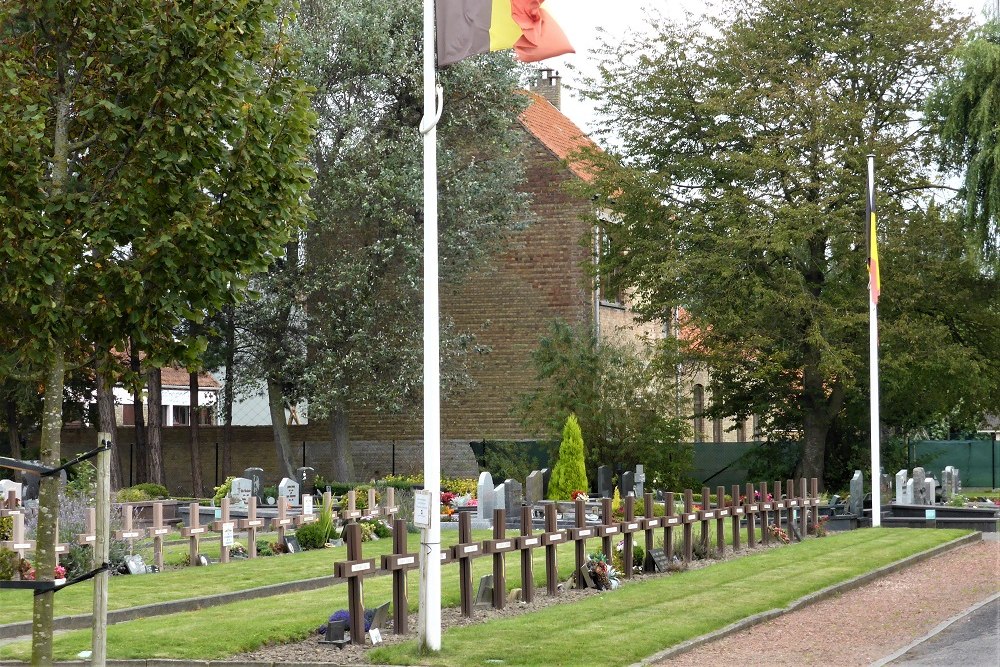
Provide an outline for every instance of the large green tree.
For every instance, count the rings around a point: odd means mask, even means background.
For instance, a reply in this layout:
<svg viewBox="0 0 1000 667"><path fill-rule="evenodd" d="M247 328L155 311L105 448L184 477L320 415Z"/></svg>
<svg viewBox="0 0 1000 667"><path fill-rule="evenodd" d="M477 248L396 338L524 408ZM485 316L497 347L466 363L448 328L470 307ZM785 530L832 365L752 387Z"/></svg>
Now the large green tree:
<svg viewBox="0 0 1000 667"><path fill-rule="evenodd" d="M0 339L4 342L0 364L5 375L38 373L44 390L41 438L41 460L52 467L59 461L64 378L68 368L124 348L128 337L142 349L168 360L172 332L183 317L199 318L237 298L240 278L266 267L302 216L309 172L305 157L311 118L304 83L288 74L288 55L272 26L278 21L275 2L239 3L222 0L182 4L171 0L67 1L4 0L0 5L0 233ZM56 560L54 549L58 487L55 478L41 483L36 561L39 579L51 579ZM52 662L52 592L35 597L33 664Z"/></svg>
<svg viewBox="0 0 1000 667"><path fill-rule="evenodd" d="M1000 17L973 31L956 52L954 65L939 84L928 106L929 115L941 140L940 158L942 166L964 177L963 195L966 201L966 213L969 229L975 231L994 260L1000 250Z"/></svg>
<svg viewBox="0 0 1000 667"><path fill-rule="evenodd" d="M317 173L309 229L295 250L260 283L260 308L245 316L248 364L244 380L266 385L274 423L287 402L308 394L310 419L329 419L335 479L353 479L349 413L360 406L380 412L398 412L419 398L421 367L422 157L418 126L422 114L421 45L421 3L415 0L313 0L303 3L293 30L303 57L303 75L314 88L313 107L319 118L312 156ZM516 94L518 69L509 54L494 54L456 65L438 73L445 90L444 113L438 127L441 278L445 282L462 276L493 248L522 215L524 196L516 191L522 172L516 157L515 118L525 101ZM447 385L462 381L465 353L474 348L474 339L444 321L442 336L443 379ZM275 435L281 451L282 429L278 425Z"/></svg>
<svg viewBox="0 0 1000 667"><path fill-rule="evenodd" d="M803 446L797 472L822 479L833 427L852 394L866 393L868 310L864 205L866 154L876 153L879 218L893 223L880 229L883 256L892 252L893 238L910 223L925 220L934 189L929 168L933 153L921 112L934 81L944 71L946 56L966 27L936 0L890 0L874 3L851 0L766 0L736 4L719 18L683 25L655 18L648 33L605 48L607 60L589 89L605 116L616 120L620 158L592 156L603 169L595 188L612 211L607 233L619 251L603 262L602 271L634 288L640 310L653 319L679 306L685 308L688 354L711 369L712 415L762 416L765 427L798 433ZM895 277L886 261L881 305L893 311ZM920 340L924 354L937 355L934 336ZM952 376L938 379L954 389L963 378ZM939 333L962 345L954 330Z"/></svg>

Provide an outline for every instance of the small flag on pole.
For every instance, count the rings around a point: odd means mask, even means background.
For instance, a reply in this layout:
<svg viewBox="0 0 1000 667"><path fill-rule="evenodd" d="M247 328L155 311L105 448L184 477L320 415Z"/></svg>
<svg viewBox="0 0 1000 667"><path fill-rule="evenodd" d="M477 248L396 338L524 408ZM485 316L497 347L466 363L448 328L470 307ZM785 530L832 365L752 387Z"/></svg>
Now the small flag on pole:
<svg viewBox="0 0 1000 667"><path fill-rule="evenodd" d="M435 0L437 32L437 62L439 67L450 65L470 56L498 50L513 49L521 62L533 62L575 51L561 28L542 5L544 0Z"/></svg>
<svg viewBox="0 0 1000 667"><path fill-rule="evenodd" d="M877 224L875 204L875 194L873 169L869 173L867 198L866 203L866 219L868 227L868 254L869 286L870 296L873 303L877 305L880 293L880 270L877 243Z"/></svg>

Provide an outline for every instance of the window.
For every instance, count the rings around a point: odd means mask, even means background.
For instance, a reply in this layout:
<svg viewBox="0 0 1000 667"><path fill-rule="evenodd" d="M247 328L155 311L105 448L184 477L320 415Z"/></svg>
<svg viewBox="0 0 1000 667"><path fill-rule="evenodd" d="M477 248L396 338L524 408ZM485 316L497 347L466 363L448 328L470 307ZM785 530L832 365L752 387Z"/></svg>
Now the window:
<svg viewBox="0 0 1000 667"><path fill-rule="evenodd" d="M696 384L693 390L694 414L694 436L695 442L703 442L705 438L704 409L704 387L700 384Z"/></svg>
<svg viewBox="0 0 1000 667"><path fill-rule="evenodd" d="M761 438L760 422L759 415L754 414L752 418L752 431L754 440L760 440Z"/></svg>
<svg viewBox="0 0 1000 667"><path fill-rule="evenodd" d="M723 427L721 418L717 417L713 419L713 441L718 443L719 442L723 442Z"/></svg>
<svg viewBox="0 0 1000 667"><path fill-rule="evenodd" d="M187 406L182 406L177 405L172 406L173 414L173 425L190 425L190 408Z"/></svg>
<svg viewBox="0 0 1000 667"><path fill-rule="evenodd" d="M135 406L132 404L124 404L122 407L122 426L135 426Z"/></svg>
<svg viewBox="0 0 1000 667"><path fill-rule="evenodd" d="M601 302L619 305L624 305L624 295L620 285L617 268L609 264L616 256L613 244L606 231L601 230L600 235L598 251L602 271L597 278L599 298Z"/></svg>
<svg viewBox="0 0 1000 667"><path fill-rule="evenodd" d="M746 424L745 420L738 420L736 427L736 437L738 442L746 442Z"/></svg>
<svg viewBox="0 0 1000 667"><path fill-rule="evenodd" d="M214 426L214 412L212 407L200 407L197 412L198 414L198 424L202 426Z"/></svg>

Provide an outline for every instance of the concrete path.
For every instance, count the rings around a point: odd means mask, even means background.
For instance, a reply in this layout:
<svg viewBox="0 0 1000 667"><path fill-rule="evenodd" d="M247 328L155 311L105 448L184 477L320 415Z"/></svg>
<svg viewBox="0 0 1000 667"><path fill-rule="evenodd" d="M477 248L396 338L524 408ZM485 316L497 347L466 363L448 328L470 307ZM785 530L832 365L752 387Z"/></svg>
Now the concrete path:
<svg viewBox="0 0 1000 667"><path fill-rule="evenodd" d="M960 665L964 667L995 667L1000 664L1000 593L970 608L936 627L929 633L908 646L876 664L878 666L885 665L915 667L934 667L944 665Z"/></svg>

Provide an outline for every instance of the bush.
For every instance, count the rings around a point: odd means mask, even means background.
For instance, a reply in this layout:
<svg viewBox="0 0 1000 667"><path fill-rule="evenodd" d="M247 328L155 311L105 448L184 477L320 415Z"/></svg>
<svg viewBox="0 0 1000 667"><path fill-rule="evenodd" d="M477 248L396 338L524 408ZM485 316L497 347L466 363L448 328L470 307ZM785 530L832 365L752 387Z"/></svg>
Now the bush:
<svg viewBox="0 0 1000 667"><path fill-rule="evenodd" d="M152 499L149 494L143 490L133 487L120 489L115 495L115 502L120 503L129 503L146 502Z"/></svg>
<svg viewBox="0 0 1000 667"><path fill-rule="evenodd" d="M475 498L478 488L478 479L464 478L444 478L441 483L442 490L450 491L457 496L470 496ZM517 479L524 479L522 478L514 478Z"/></svg>
<svg viewBox="0 0 1000 667"><path fill-rule="evenodd" d="M364 520L359 523L371 526L374 535L381 539L384 538L388 538L392 536L392 531L390 527L380 519L371 519L367 520Z"/></svg>
<svg viewBox="0 0 1000 667"><path fill-rule="evenodd" d="M256 545L256 551L258 556L266 557L267 556L273 556L274 554L270 546L270 542L265 539L258 539Z"/></svg>
<svg viewBox="0 0 1000 667"><path fill-rule="evenodd" d="M12 539L13 531L13 526L14 520L12 516L7 516L3 517L0 517L0 542L4 541L8 541Z"/></svg>
<svg viewBox="0 0 1000 667"><path fill-rule="evenodd" d="M323 548L327 540L327 535L322 527L319 523L315 523L305 524L298 527L295 532L295 536L303 550L309 550Z"/></svg>
<svg viewBox="0 0 1000 667"><path fill-rule="evenodd" d="M20 558L18 554L12 550L5 548L0 548L0 581L7 581L13 579L14 573L18 571L18 567L20 563Z"/></svg>
<svg viewBox="0 0 1000 667"><path fill-rule="evenodd" d="M215 488L213 499L214 503L218 506L221 502L223 498L230 494L233 481L235 478L229 475L221 485Z"/></svg>
<svg viewBox="0 0 1000 667"><path fill-rule="evenodd" d="M640 568L643 567L645 559L645 552L644 547L638 544L633 544L633 565Z"/></svg>
<svg viewBox="0 0 1000 667"><path fill-rule="evenodd" d="M130 487L133 489L138 489L146 493L152 498L168 498L170 494L167 488L163 485L152 483L141 483Z"/></svg>
<svg viewBox="0 0 1000 667"><path fill-rule="evenodd" d="M560 447L558 459L552 471L549 488L549 500L570 500L572 491L579 489L588 489L584 456L584 445L579 424L575 415L571 414L567 419L563 432L563 439Z"/></svg>

